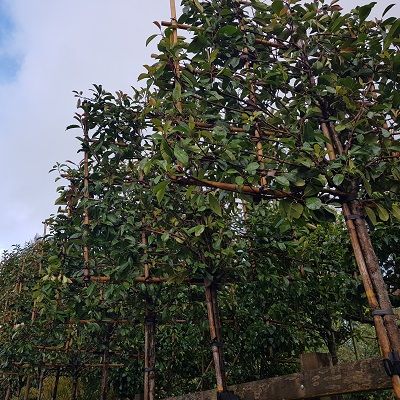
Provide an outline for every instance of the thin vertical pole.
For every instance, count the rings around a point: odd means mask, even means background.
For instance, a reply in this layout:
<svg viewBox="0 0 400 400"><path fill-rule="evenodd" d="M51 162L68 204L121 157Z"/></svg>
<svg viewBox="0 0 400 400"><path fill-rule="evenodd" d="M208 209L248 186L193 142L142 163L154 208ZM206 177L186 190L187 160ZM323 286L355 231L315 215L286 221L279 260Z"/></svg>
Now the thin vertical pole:
<svg viewBox="0 0 400 400"><path fill-rule="evenodd" d="M73 377L72 385L71 396L71 400L77 400L78 384L78 374L75 370Z"/></svg>
<svg viewBox="0 0 400 400"><path fill-rule="evenodd" d="M103 355L102 377L101 382L101 400L106 400L108 395L108 349L105 349Z"/></svg>
<svg viewBox="0 0 400 400"><path fill-rule="evenodd" d="M70 180L69 188L68 193L66 197L67 201L66 209L68 218L71 218L72 216L74 207L76 203L76 198L74 198L76 194L76 191L75 186L72 182L72 180Z"/></svg>
<svg viewBox="0 0 400 400"><path fill-rule="evenodd" d="M110 330L110 326L107 326L107 330L105 335L105 339L104 343L105 347L103 354L103 358L102 362L103 364L102 368L101 387L101 400L107 400L108 392L108 370L109 356L110 336L111 332Z"/></svg>
<svg viewBox="0 0 400 400"><path fill-rule="evenodd" d="M40 250L39 263L39 267L38 272L40 277L41 276L42 270L42 261L44 254L44 237L46 236L47 232L47 226L46 222L43 222L43 235L40 241ZM36 318L37 313L36 306L36 300L34 300L33 305L31 316L31 322L34 322Z"/></svg>
<svg viewBox="0 0 400 400"><path fill-rule="evenodd" d="M175 0L170 0L171 20L172 30L173 30L171 38L171 44L175 46L178 42L177 14ZM175 77L175 85L179 84L178 80L181 74L179 62L180 61L176 60L174 62L174 72L173 70ZM178 99L175 104L176 107L179 112L182 112L182 102Z"/></svg>
<svg viewBox="0 0 400 400"><path fill-rule="evenodd" d="M144 369L145 367L144 380L144 400L154 400L155 396L155 319L154 314L152 314L150 310L147 310L145 324L145 362Z"/></svg>
<svg viewBox="0 0 400 400"><path fill-rule="evenodd" d="M10 400L11 398L12 392L11 388L11 384L8 384L7 389L5 396L5 400Z"/></svg>
<svg viewBox="0 0 400 400"><path fill-rule="evenodd" d="M263 147L261 139L261 134L262 134L259 123L257 121L255 124L254 137L253 137L256 144L256 154L257 160L260 166L261 174L260 181L260 185L263 187L267 186L267 180L265 174L265 169ZM249 87L249 99L252 105L252 109L255 110L257 102L256 91L254 83L250 80ZM249 74L251 65L249 59L249 49L246 47L242 50L247 59L245 63L245 68ZM242 16L240 17L240 27L241 31L245 31L245 27ZM237 2L237 7L240 8L240 1Z"/></svg>
<svg viewBox="0 0 400 400"><path fill-rule="evenodd" d="M227 386L225 373L222 346L222 337L217 298L217 291L215 285L206 280L205 283L205 293L208 316L210 335L211 336L212 348L215 369L217 388L217 393L227 392Z"/></svg>
<svg viewBox="0 0 400 400"><path fill-rule="evenodd" d="M24 400L29 400L29 396L31 387L32 380L31 376L28 376L26 380L26 383L24 396Z"/></svg>
<svg viewBox="0 0 400 400"><path fill-rule="evenodd" d="M177 43L178 39L177 19L177 15L176 6L175 0L170 0L171 21L173 32L172 39L172 43L175 44Z"/></svg>
<svg viewBox="0 0 400 400"><path fill-rule="evenodd" d="M144 372L144 400L154 400L155 396L155 338L156 328L155 317L150 300L146 297L145 324L144 328L145 342L145 349ZM150 269L148 263L145 263L144 268L144 275L145 279L150 278ZM146 234L143 230L142 235L142 243L146 253L147 251L146 247L148 243Z"/></svg>
<svg viewBox="0 0 400 400"><path fill-rule="evenodd" d="M43 391L43 386L45 374L45 370L43 367L40 372L39 378L39 382L38 391L37 400L41 400L42 399Z"/></svg>
<svg viewBox="0 0 400 400"><path fill-rule="evenodd" d="M359 354L358 350L355 336L354 332L354 328L352 322L353 321L349 321L350 330L352 343L354 351L354 353L356 360L359 360Z"/></svg>
<svg viewBox="0 0 400 400"><path fill-rule="evenodd" d="M57 400L58 384L59 384L60 374L60 369L57 369L56 375L55 377L54 384L52 392L52 400Z"/></svg>
<svg viewBox="0 0 400 400"><path fill-rule="evenodd" d="M82 120L84 133L84 142L85 146L84 159L84 198L87 202L89 199L89 154L88 150L89 144L89 132L88 117L85 113ZM83 273L84 281L88 282L90 279L89 251L88 243L85 241L83 249L84 267ZM84 218L83 222L85 229L86 233L88 233L90 222L88 206L86 205L84 208Z"/></svg>

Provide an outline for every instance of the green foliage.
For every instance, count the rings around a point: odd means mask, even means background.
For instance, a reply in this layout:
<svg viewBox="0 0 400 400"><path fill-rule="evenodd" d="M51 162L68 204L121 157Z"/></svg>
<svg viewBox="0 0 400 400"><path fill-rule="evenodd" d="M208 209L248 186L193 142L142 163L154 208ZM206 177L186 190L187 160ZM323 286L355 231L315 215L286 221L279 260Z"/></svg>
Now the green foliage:
<svg viewBox="0 0 400 400"><path fill-rule="evenodd" d="M89 162L57 164L54 169L69 182L58 188L58 212L49 218L50 236L31 245L5 253L0 269L1 307L0 362L4 371L17 372L21 363L36 367L55 362L65 365L68 376L78 372L87 397L96 393L102 370L83 367L97 362L107 349L113 363L121 365L110 370L110 386L116 396L132 396L142 390L143 323L147 309L157 316L157 395L161 397L214 387L203 285L188 284L208 280L218 286L229 383L237 383L295 371L299 354L305 351L328 350L336 360L340 345L347 346L353 334L352 322L368 320L365 297L352 260L348 237L339 212L342 203L356 199L362 204L393 299L399 275L398 260L400 167L398 160L399 104L399 19L367 20L373 5L358 7L346 15L322 2L251 1L254 14L233 0L183 1L183 13L178 22L192 26L191 34L173 41L171 28L161 33L156 60L139 78L147 81L143 89L111 94L96 84L89 98L78 92L77 123L67 129L83 128L79 151L86 154ZM146 266L152 276L166 281L165 286L140 282ZM85 282L83 274L85 248L89 254L88 268L93 279ZM338 157L327 157L332 145Z"/></svg>

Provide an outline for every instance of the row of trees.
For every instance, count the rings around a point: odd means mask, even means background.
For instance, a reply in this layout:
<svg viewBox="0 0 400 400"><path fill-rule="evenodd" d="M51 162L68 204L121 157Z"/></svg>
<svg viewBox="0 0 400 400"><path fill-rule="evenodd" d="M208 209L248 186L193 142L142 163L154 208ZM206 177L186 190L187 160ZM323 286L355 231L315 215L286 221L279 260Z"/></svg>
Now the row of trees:
<svg viewBox="0 0 400 400"><path fill-rule="evenodd" d="M3 296L1 340L2 369L7 373L3 378L3 391L11 381L14 388L26 386L25 376L33 375L32 387L38 387L42 371L47 376L63 375L71 377L76 373L89 398L100 388L104 350L109 352L109 382L112 393L121 397L142 392L144 344L143 326L146 297L151 297L153 310L157 320L157 391L161 397L213 387L214 379L206 308L204 302L204 288L183 283L182 271L176 276L169 274L166 285L137 283L135 279L140 274L130 267L111 283L92 282L84 286L82 280L82 262L72 271L68 272L57 263L60 249L51 235L45 242L38 241L24 249L20 248L5 254L2 264L1 283ZM275 227L279 218L278 209L261 203L247 212L251 215L246 224L246 238L242 244L243 259L218 278L220 311L223 327L225 361L230 383L238 383L296 371L298 357L302 352L319 350L328 351L337 362L339 346L359 337L354 332L359 323L371 324L360 281L355 273L343 222L315 226L307 235L300 228L283 234ZM398 255L397 251L382 254L383 259L393 262ZM269 221L267 231L260 220ZM387 232L398 229L395 223ZM246 247L251 249L251 255L245 252ZM387 245L378 238L377 243Z"/></svg>
<svg viewBox="0 0 400 400"><path fill-rule="evenodd" d="M4 373L4 395L10 396L35 382L40 394L46 375L71 375L72 396L92 396L95 389L104 400L110 391L122 399L144 390L146 400L213 386L216 378L218 392L226 393L226 385L294 371L299 353L326 347L337 362L337 347L354 336L353 322L374 323L385 358L397 350L398 331L391 307L398 279L397 253L400 175L398 133L399 20L392 17L373 22L367 19L373 5L359 7L344 15L335 1L330 5L321 0L303 5L298 1L211 1L183 0L183 15L163 24L168 29L161 31L155 65L146 66L146 86L130 95L120 92L113 95L96 85L89 98L78 92L77 124L68 127L81 129L82 164L57 164L60 178L69 182L59 188L59 212L48 220L51 233L33 244L5 254L1 265L0 278L3 291L0 359ZM387 293L371 242L370 234L390 289ZM393 386L398 394L398 376L393 374ZM178 36L178 28L190 32L184 37ZM353 252L361 274L355 272ZM370 318L369 309L380 311Z"/></svg>

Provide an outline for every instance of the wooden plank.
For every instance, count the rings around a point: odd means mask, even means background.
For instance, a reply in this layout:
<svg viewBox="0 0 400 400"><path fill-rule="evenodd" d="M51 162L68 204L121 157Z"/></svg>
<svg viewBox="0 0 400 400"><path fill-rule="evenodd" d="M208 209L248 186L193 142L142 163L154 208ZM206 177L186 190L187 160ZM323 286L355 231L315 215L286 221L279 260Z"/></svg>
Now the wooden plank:
<svg viewBox="0 0 400 400"><path fill-rule="evenodd" d="M387 389L392 387L391 380L385 373L381 359L368 359L360 361L307 371L299 373L231 386L229 389L239 396L243 400L290 400L307 399L332 395ZM216 400L216 394L214 390L209 391L193 393L177 397L171 397L163 400Z"/></svg>
<svg viewBox="0 0 400 400"><path fill-rule="evenodd" d="M312 353L305 353L301 354L300 359L301 371L304 372L311 370L314 370L326 367L333 367L332 356L328 353L314 352ZM318 397L312 399L314 400L342 400L342 395L334 395L327 397Z"/></svg>

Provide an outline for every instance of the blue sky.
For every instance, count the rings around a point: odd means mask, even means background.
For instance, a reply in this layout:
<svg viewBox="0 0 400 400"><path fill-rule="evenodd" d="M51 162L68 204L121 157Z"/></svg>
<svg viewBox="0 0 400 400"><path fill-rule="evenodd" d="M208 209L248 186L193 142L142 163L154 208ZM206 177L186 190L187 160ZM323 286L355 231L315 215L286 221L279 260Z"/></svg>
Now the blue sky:
<svg viewBox="0 0 400 400"><path fill-rule="evenodd" d="M13 22L12 18L9 13L9 10L5 3L1 3L0 6L0 83L3 83L11 81L17 77L19 67L21 63L20 57L16 54L11 54L7 45L8 41L12 38L14 32L15 26Z"/></svg>
<svg viewBox="0 0 400 400"><path fill-rule="evenodd" d="M65 127L73 122L76 101L72 94L72 89L87 90L95 82L112 91L120 89L129 93L131 86L136 84L136 78L143 70L142 64L152 63L150 56L154 49L155 40L149 48L145 47L146 38L158 30L152 22L169 19L169 0L0 0L0 172L2 180L0 187L0 249L8 248L14 243L23 243L42 231L41 222L56 210L54 204L58 184L54 182L55 176L47 173L56 162L68 159L77 160L75 134L65 133ZM390 14L400 17L400 0L379 0L374 15L379 18L387 5L396 3ZM370 2L368 0L343 0L339 3L347 9Z"/></svg>

